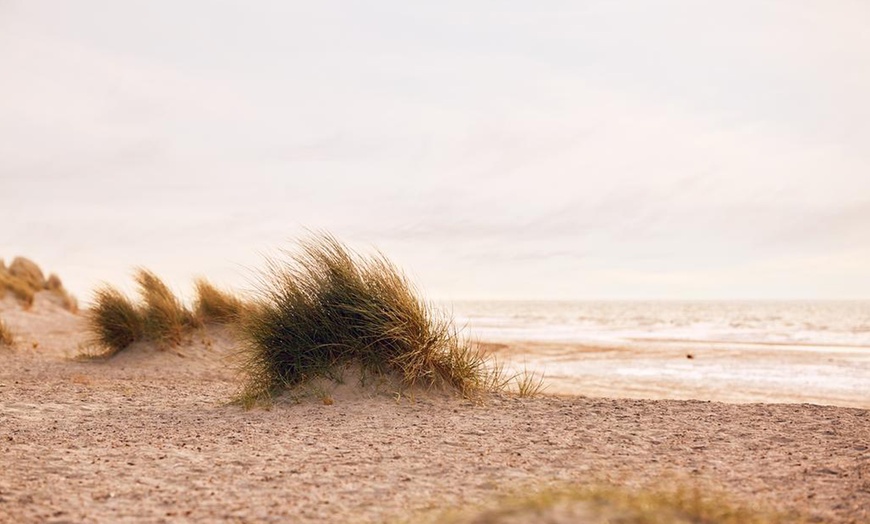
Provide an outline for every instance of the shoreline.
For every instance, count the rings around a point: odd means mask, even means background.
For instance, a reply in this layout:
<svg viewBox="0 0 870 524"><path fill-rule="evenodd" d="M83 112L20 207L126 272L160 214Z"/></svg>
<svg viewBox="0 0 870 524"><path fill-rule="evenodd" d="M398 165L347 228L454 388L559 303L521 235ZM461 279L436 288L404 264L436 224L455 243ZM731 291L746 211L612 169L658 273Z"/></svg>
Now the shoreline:
<svg viewBox="0 0 870 524"><path fill-rule="evenodd" d="M502 360L511 362L510 369L520 371L524 369L543 374L549 386L548 392L561 395L580 395L594 397L720 401L736 403L806 403L870 409L870 348L830 352L820 349L757 345L654 342L644 341L631 344L589 344L504 340L496 342L478 342L478 346Z"/></svg>

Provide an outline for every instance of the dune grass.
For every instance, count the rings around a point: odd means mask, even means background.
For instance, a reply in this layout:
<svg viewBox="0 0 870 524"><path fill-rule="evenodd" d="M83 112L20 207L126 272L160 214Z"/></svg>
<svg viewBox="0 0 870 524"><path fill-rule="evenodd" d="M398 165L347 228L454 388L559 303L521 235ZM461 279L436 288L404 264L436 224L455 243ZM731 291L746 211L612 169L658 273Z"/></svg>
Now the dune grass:
<svg viewBox="0 0 870 524"><path fill-rule="evenodd" d="M60 278L52 272L46 280L44 288L57 296L60 301L61 306L73 313L77 313L79 308L77 299L65 289Z"/></svg>
<svg viewBox="0 0 870 524"><path fill-rule="evenodd" d="M24 281L12 275L5 270L0 270L0 299L7 291L12 293L15 297L25 308L29 308L33 304L36 291Z"/></svg>
<svg viewBox="0 0 870 524"><path fill-rule="evenodd" d="M94 343L104 348L111 354L117 353L143 337L145 330L145 320L139 309L124 295L113 287L106 285L96 290L93 299L93 305L88 314L88 322Z"/></svg>
<svg viewBox="0 0 870 524"><path fill-rule="evenodd" d="M116 289L107 285L100 288L94 294L93 305L88 314L89 328L92 335L92 343L103 348L111 355L140 340L156 342L159 346L175 346L183 343L191 331L202 326L204 322L221 323L231 322L240 315L245 303L230 293L219 290L204 280L197 281L196 313L190 311L159 277L145 268L138 268L133 273L140 299L138 303L131 300Z"/></svg>
<svg viewBox="0 0 870 524"><path fill-rule="evenodd" d="M249 379L239 399L248 406L316 378L335 378L345 366L358 365L365 375L393 375L405 386L449 387L464 395L472 395L495 383L485 357L458 334L449 317L435 310L419 298L413 286L399 270L382 255L364 256L354 253L329 234L320 234L299 243L299 251L287 254L287 261L270 260L260 279L259 297L250 307L240 326L243 343L244 367Z"/></svg>
<svg viewBox="0 0 870 524"><path fill-rule="evenodd" d="M33 261L24 257L15 257L6 270L9 276L14 277L26 286L36 291L37 290L45 289L45 279L41 268Z"/></svg>
<svg viewBox="0 0 870 524"><path fill-rule="evenodd" d="M395 379L403 389L418 386L452 389L467 397L485 392L504 391L523 397L536 395L542 390L542 378L526 372L508 377L490 358L459 335L450 318L419 298L413 285L384 255L364 256L354 253L330 235L322 234L300 243L298 252L288 253L286 261L270 260L260 278L259 295L252 303L219 289L204 279L197 279L195 307L192 313L154 273L141 267L133 273L142 302L137 304L109 285L97 290L88 317L93 343L114 354L140 339L170 346L180 345L190 331L207 323L233 323L241 339L242 370L248 377L237 399L246 406L268 400L280 392L321 378L340 382L343 373L352 367L360 371L360 379Z"/></svg>
<svg viewBox="0 0 870 524"><path fill-rule="evenodd" d="M57 275L51 274L48 279L44 279L42 272L38 265L28 259L21 257L16 257L8 268L4 264L0 264L0 298L4 297L10 291L25 308L29 308L33 305L36 293L48 291L57 303L69 311L74 313L78 312L78 303L74 296L68 293Z"/></svg>
<svg viewBox="0 0 870 524"><path fill-rule="evenodd" d="M5 346L10 347L14 345L14 334L6 323L0 318L0 346Z"/></svg>
<svg viewBox="0 0 870 524"><path fill-rule="evenodd" d="M194 305L194 313L201 323L209 323L226 324L238 321L244 309L244 302L232 293L217 288L204 278L195 280L196 299Z"/></svg>
<svg viewBox="0 0 870 524"><path fill-rule="evenodd" d="M138 285L139 293L143 300L141 314L144 321L144 338L166 345L173 346L182 343L185 332L189 329L200 325L196 318L155 274L145 268L138 268L135 273L134 277Z"/></svg>
<svg viewBox="0 0 870 524"><path fill-rule="evenodd" d="M512 376L513 390L519 398L532 398L541 394L546 388L543 374L532 372L525 369L513 377Z"/></svg>
<svg viewBox="0 0 870 524"><path fill-rule="evenodd" d="M554 524L580 522L596 523L651 524L778 524L805 522L798 516L781 514L766 509L752 508L731 502L728 497L720 493L703 492L697 488L628 489L610 485L589 486L547 489L531 495L514 495L480 506L416 516L413 522L433 522L455 524L491 524L525 522L550 522Z"/></svg>

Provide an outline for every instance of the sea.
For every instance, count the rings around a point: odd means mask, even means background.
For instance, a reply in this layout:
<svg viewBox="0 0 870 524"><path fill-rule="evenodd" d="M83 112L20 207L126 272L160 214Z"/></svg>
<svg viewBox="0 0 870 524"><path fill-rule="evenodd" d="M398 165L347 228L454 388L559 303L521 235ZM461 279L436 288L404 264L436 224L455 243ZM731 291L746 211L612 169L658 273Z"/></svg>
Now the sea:
<svg viewBox="0 0 870 524"><path fill-rule="evenodd" d="M515 367L542 374L551 391L561 394L597 395L638 398L664 398L740 402L804 402L870 408L870 301L462 301L446 306L465 335L474 341L509 349L499 356Z"/></svg>
<svg viewBox="0 0 870 524"><path fill-rule="evenodd" d="M473 337L489 341L536 341L590 343L615 343L648 340L666 341L746 343L823 346L845 346L870 348L870 301L531 301L467 301L453 303L454 320Z"/></svg>

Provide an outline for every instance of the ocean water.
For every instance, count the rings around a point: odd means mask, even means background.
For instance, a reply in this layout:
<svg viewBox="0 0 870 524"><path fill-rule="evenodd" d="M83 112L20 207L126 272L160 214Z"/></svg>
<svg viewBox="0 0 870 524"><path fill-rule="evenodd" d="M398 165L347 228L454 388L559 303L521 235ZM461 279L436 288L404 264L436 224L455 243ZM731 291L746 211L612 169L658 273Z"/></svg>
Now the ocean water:
<svg viewBox="0 0 870 524"><path fill-rule="evenodd" d="M690 399L731 402L804 402L870 409L870 301L836 302L780 302L648 301L626 302L604 301L600 302L459 302L451 305L455 320L472 340L501 344L497 349L510 370L526 370L543 374L550 393L577 395L664 399Z"/></svg>
<svg viewBox="0 0 870 524"><path fill-rule="evenodd" d="M526 341L604 344L624 344L644 341L749 344L773 344L795 346L864 347L870 350L870 301L603 301L569 302L470 301L452 303L453 318L472 338L483 341Z"/></svg>

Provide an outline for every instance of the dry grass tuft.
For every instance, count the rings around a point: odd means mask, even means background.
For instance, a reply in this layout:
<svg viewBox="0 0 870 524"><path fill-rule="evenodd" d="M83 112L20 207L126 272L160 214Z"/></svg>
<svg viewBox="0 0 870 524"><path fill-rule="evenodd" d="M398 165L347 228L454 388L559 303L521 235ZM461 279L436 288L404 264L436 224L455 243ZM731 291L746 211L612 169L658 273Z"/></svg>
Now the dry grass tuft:
<svg viewBox="0 0 870 524"><path fill-rule="evenodd" d="M7 269L4 264L0 264L0 298L4 297L7 291L11 291L26 309L32 306L36 293L46 290L56 297L62 307L74 313L78 311L78 301L64 289L61 280L55 274L51 274L47 280L43 276L41 269L31 260L21 257L16 257Z"/></svg>
<svg viewBox="0 0 870 524"><path fill-rule="evenodd" d="M73 295L69 294L64 287L60 278L55 273L50 274L45 283L45 289L55 295L58 299L62 307L67 310L74 313L78 313L78 301Z"/></svg>
<svg viewBox="0 0 870 524"><path fill-rule="evenodd" d="M238 321L244 309L244 302L236 296L230 293L217 288L204 278L195 280L196 298L194 309L197 318L203 323L233 323Z"/></svg>
<svg viewBox="0 0 870 524"><path fill-rule="evenodd" d="M139 309L123 294L111 286L100 287L94 294L93 303L88 315L89 328L94 338L93 342L106 350L111 354L117 353L143 337L145 329L145 321Z"/></svg>
<svg viewBox="0 0 870 524"><path fill-rule="evenodd" d="M10 276L16 278L29 288L35 291L45 289L46 282L41 269L36 263L29 259L22 257L16 257L10 265L7 271Z"/></svg>
<svg viewBox="0 0 870 524"><path fill-rule="evenodd" d="M533 398L541 395L546 388L543 374L534 373L524 369L513 378L514 387L515 393L521 398Z"/></svg>
<svg viewBox="0 0 870 524"><path fill-rule="evenodd" d="M142 310L142 317L144 321L144 334L146 339L153 340L163 344L174 346L180 344L186 331L190 328L197 327L199 323L193 315L158 277L147 269L138 268L134 276L144 303Z"/></svg>
<svg viewBox="0 0 870 524"><path fill-rule="evenodd" d="M73 313L79 313L79 308L78 301L75 296L72 295L65 291L59 296L61 297L62 305L65 309Z"/></svg>
<svg viewBox="0 0 870 524"><path fill-rule="evenodd" d="M8 325L0 318L0 346L12 347L15 343L14 335Z"/></svg>
<svg viewBox="0 0 870 524"><path fill-rule="evenodd" d="M56 274L51 273L45 283L45 289L51 291L59 291L64 289L62 282Z"/></svg>
<svg viewBox="0 0 870 524"><path fill-rule="evenodd" d="M36 290L32 288L24 281L10 274L5 270L0 270L0 288L4 296L7 291L11 292L22 304L26 309L33 305Z"/></svg>
<svg viewBox="0 0 870 524"><path fill-rule="evenodd" d="M84 359L102 358L109 356L139 340L154 341L161 345L175 346L181 344L194 328L201 327L204 320L217 321L236 317L244 310L242 302L230 294L218 290L203 280L197 282L198 297L196 315L186 308L180 299L176 297L164 282L148 269L140 268L133 273L142 303L136 304L111 286L104 286L95 293L93 307L89 314L89 327L93 337L92 344L108 351L104 352L90 350L80 355Z"/></svg>
<svg viewBox="0 0 870 524"><path fill-rule="evenodd" d="M242 403L249 406L278 392L320 378L332 379L348 365L359 365L365 375L394 375L406 386L449 387L467 396L483 391L491 382L486 358L457 333L450 318L436 311L418 297L413 286L399 270L381 255L365 257L352 252L332 236L323 234L301 242L299 252L289 254L287 263L271 260L260 280L260 296L243 318L241 325L248 382L240 397Z"/></svg>
<svg viewBox="0 0 870 524"><path fill-rule="evenodd" d="M745 507L728 502L727 497L717 493L703 493L698 489L679 488L667 490L633 490L612 486L593 486L545 490L536 494L506 498L487 506L417 517L414 522L434 522L456 524L502 524L520 522L550 522L555 524L576 522L603 523L617 522L627 524L780 524L805 521L798 516L784 515L761 509Z"/></svg>

